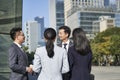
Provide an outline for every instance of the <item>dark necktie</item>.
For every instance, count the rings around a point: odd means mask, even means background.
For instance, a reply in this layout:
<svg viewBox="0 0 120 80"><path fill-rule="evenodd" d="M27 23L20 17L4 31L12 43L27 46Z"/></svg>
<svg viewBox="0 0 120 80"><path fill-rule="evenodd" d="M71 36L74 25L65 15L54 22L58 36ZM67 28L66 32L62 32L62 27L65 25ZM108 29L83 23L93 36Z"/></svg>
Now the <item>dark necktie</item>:
<svg viewBox="0 0 120 80"><path fill-rule="evenodd" d="M66 48L67 44L66 44L67 43L63 44L65 49L68 49Z"/></svg>

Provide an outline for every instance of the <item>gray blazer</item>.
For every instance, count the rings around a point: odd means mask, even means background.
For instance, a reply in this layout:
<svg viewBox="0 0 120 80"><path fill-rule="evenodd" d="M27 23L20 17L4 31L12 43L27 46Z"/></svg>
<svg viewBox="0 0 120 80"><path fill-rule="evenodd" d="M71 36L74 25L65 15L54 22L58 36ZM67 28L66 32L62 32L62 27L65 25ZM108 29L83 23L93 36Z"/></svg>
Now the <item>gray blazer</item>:
<svg viewBox="0 0 120 80"><path fill-rule="evenodd" d="M69 67L67 54L66 50L62 48L55 45L54 46L54 54L53 58L49 58L47 54L47 52L45 46L43 47L38 48L37 47L36 52L34 56L34 59L33 64L34 62L33 67L33 71L37 72L41 72L40 73L38 77L38 80L62 80L62 73L65 73L69 71Z"/></svg>
<svg viewBox="0 0 120 80"><path fill-rule="evenodd" d="M28 64L28 58L26 54L27 53L24 53L14 42L9 49L9 57L8 55L9 59L9 66L11 70L10 79L11 80L28 80L27 72L26 71L26 67Z"/></svg>

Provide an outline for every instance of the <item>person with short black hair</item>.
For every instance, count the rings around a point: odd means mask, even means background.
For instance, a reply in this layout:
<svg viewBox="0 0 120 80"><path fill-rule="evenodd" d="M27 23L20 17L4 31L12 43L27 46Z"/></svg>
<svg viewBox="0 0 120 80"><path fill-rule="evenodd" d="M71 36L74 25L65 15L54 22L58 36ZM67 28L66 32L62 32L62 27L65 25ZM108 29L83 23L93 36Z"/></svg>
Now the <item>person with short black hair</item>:
<svg viewBox="0 0 120 80"><path fill-rule="evenodd" d="M63 26L59 27L59 32L58 30L59 33L58 34L59 38L61 41L62 42L57 45L63 48L67 51L68 51L68 50L73 44L72 40L69 39L71 33L71 29L67 26ZM69 80L70 72L66 73L65 73L62 75L63 79L64 80Z"/></svg>
<svg viewBox="0 0 120 80"><path fill-rule="evenodd" d="M9 57L8 55L9 59L9 66L11 70L10 79L11 80L28 80L28 75L27 77L28 73L28 72L32 73L32 69L26 66L28 66L28 59L27 55L22 49L22 43L24 42L25 38L23 31L22 33L22 28L18 27L15 27L11 29L10 32L11 39L14 41L10 48L9 49Z"/></svg>

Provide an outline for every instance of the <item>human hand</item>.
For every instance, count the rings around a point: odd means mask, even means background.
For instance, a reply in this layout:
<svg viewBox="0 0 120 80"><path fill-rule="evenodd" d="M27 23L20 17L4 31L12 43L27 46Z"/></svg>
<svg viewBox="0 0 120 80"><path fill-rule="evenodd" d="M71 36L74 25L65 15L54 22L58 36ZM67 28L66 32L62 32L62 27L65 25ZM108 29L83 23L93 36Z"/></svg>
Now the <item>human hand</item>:
<svg viewBox="0 0 120 80"><path fill-rule="evenodd" d="M28 73L32 73L33 71L31 67L27 67L26 70Z"/></svg>

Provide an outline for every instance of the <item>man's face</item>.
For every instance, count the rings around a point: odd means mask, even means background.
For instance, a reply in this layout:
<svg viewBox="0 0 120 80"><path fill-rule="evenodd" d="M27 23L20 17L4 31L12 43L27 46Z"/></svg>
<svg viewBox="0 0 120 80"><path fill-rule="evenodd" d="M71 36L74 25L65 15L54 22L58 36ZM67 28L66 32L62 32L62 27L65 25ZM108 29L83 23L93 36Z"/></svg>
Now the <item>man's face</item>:
<svg viewBox="0 0 120 80"><path fill-rule="evenodd" d="M64 32L64 29L60 29L58 35L61 41L66 40L68 38L68 34Z"/></svg>
<svg viewBox="0 0 120 80"><path fill-rule="evenodd" d="M17 40L21 43L23 43L25 41L25 37L23 32L21 31L17 33L16 36Z"/></svg>

